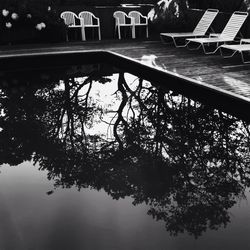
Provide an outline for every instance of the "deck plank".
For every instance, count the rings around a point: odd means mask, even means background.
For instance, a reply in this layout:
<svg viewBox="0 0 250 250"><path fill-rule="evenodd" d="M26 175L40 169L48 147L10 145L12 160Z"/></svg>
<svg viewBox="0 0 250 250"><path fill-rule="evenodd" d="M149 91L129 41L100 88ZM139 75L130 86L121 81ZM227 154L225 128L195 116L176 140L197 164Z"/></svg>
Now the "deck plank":
<svg viewBox="0 0 250 250"><path fill-rule="evenodd" d="M152 58L155 57L155 64L163 69L191 78L236 94L249 98L250 102L250 66L243 65L238 57L230 59L225 59L218 55L206 56L200 51L190 51L185 48L176 48L170 45L164 45L158 42L145 46L147 48L139 49L135 52L134 49L128 51L124 46L124 50L120 50L118 53L134 58L136 54L137 60L144 55L151 55ZM116 52L115 47L111 50ZM237 66L235 68L231 67L235 65ZM165 57L161 55L165 55Z"/></svg>

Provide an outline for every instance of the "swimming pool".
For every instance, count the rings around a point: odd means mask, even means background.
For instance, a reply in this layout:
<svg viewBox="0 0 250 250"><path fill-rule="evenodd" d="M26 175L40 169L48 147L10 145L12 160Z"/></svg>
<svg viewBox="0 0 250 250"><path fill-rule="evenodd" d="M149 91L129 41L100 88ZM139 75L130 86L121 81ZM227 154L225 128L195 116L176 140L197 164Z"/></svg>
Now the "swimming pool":
<svg viewBox="0 0 250 250"><path fill-rule="evenodd" d="M1 63L0 84L0 165L0 196L1 202L0 249L179 249L245 249L249 248L250 216L249 203L249 125L245 120L180 94L177 87L167 87L161 84L159 78L142 68L116 61L115 57L107 64L103 58L106 54L89 53L85 55L89 64L82 64L78 54L68 54L66 60L53 60L53 56L43 62L43 58L35 57L26 61L22 58L9 59ZM172 86L178 84L178 79L169 75Z"/></svg>

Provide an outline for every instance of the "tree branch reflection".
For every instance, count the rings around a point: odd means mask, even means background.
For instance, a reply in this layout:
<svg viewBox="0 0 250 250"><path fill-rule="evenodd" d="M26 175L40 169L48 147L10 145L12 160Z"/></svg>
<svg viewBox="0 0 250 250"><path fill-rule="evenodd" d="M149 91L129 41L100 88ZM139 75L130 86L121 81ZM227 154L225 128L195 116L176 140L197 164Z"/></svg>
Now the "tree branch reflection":
<svg viewBox="0 0 250 250"><path fill-rule="evenodd" d="M250 185L249 155L249 125L234 117L201 104L171 91L166 92L150 83L134 77L127 81L127 73L120 72L118 77L111 76L110 69L106 75L101 65L94 65L87 75L84 67L63 69L60 74L52 72L44 78L44 72L36 73L36 77L30 72L19 78L18 84L14 84L11 75L3 74L0 98L1 111L0 124L0 144L1 164L17 165L27 160L39 163L39 167L48 171L48 178L55 180L55 186L67 188L75 186L79 189L89 187L99 190L103 189L115 199L132 196L134 205L145 203L149 205L148 214L157 220L164 220L167 231L174 235L186 232L198 238L208 229L216 230L230 222L229 210L239 199L244 198L244 191ZM108 98L111 103L103 103L98 89L107 89L113 85L112 93Z"/></svg>

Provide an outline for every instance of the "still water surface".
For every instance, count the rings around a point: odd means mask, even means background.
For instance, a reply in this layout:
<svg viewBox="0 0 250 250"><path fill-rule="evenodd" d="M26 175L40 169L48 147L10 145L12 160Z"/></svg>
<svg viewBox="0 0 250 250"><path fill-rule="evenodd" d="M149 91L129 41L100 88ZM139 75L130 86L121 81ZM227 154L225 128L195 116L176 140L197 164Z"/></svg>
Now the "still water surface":
<svg viewBox="0 0 250 250"><path fill-rule="evenodd" d="M0 108L0 205L0 250L30 249L39 250L70 249L74 250L117 249L170 250L205 249L250 249L250 222L249 191L250 179L249 160L249 126L245 122L230 115L203 105L171 91L165 91L141 79L106 65L80 65L72 67L34 70L17 72L10 71L1 73Z"/></svg>

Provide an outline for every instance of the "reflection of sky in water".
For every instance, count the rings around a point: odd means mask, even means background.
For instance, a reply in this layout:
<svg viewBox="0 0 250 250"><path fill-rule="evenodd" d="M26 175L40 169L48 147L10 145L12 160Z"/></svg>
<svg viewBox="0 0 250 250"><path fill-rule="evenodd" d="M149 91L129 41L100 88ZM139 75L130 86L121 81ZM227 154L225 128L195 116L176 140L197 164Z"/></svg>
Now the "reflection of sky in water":
<svg viewBox="0 0 250 250"><path fill-rule="evenodd" d="M86 132L90 135L103 134L105 139L113 139L113 131L112 133L113 128L112 124L120 103L117 101L117 97L121 99L121 95L117 91L117 83L119 75L115 74L110 76L111 82L105 84L101 84L97 82L93 83L90 95L92 102L96 102L102 111L106 111L102 115L99 113L93 117L94 125L93 127L86 127ZM138 77L128 73L125 73L125 78L128 85L133 91L138 82ZM123 113L124 116L129 118L132 114L131 111L128 111L128 105L125 106ZM89 85L85 85L78 94L82 95L88 91ZM76 80L80 82L80 83L87 78L80 78ZM136 113L136 109L134 112Z"/></svg>
<svg viewBox="0 0 250 250"><path fill-rule="evenodd" d="M33 166L31 162L27 162L11 167L5 165L0 168L0 250L41 250L70 249L74 250L83 249L91 250L100 249L133 249L154 250L163 249L180 250L195 249L199 250L234 249L248 249L250 245L249 235L250 231L250 211L248 201L250 197L248 189L245 193L246 199L242 198L240 189L235 182L227 182L227 178L234 171L222 167L228 176L224 176L223 171L218 171L218 182L221 181L222 186L214 182L216 178L213 168L198 172L198 177L194 178L195 172L192 168L199 171L200 162L191 158L194 162L186 166L191 166L190 175L184 178L176 172L164 172L166 179L162 178L155 168L147 165L147 161L142 161L142 170L140 163L140 155L135 155L139 158L130 165L128 161L123 165L118 162L111 166L107 165L93 165L98 171L88 172L86 176L93 179L93 183L83 178L87 186L98 187L98 179L93 178L92 174L99 174L103 178L100 187L100 191L88 188L82 188L79 192L73 183L69 189L54 188L55 180L48 180L48 171L38 171L39 165ZM165 208L174 219L168 225L174 225L175 219L178 219L179 206L184 210L184 215L189 216L189 207L202 206L205 202L205 207L217 219L216 212L221 212L220 207L213 208L213 201L217 207L222 201L224 209L225 202L237 201L236 205L228 205L228 210L231 222L224 229L223 222L218 222L219 230L205 230L201 237L196 240L185 233L180 233L175 237L171 237L169 232L165 228L164 220L155 220L148 214L151 207L144 202L149 198L157 200L159 207L158 215ZM117 113L122 96L117 92L119 75L115 74L108 77L112 80L103 84L95 82L92 87L90 97L92 103L96 104L102 111L102 123L100 119L100 112L94 113L94 126L86 126L86 135L100 135L105 140L114 140L112 121ZM165 113L161 115L161 124L166 124L165 130L170 130L169 139L176 126L186 122L184 115L193 115L193 113L180 112L180 117L174 115L164 121ZM242 136L242 141L246 141L247 135L242 135L241 122L234 121L233 132L229 134L233 147L238 135ZM210 133L206 126L214 123L214 137L220 133L220 128L224 129L224 123L217 120L212 116L209 124L201 120L199 125L205 125L204 131ZM167 108L178 112L183 110L174 107L183 101L182 96L171 93L170 97L172 101L167 104ZM176 204L180 204L173 208L174 212L171 215L171 207L164 203L167 195L180 195L185 191L184 202L176 197L172 198ZM138 81L136 77L126 73L125 78L127 84L133 92ZM159 128L153 126L147 115L143 126L150 125L150 133L146 139L154 139L153 133ZM134 114L138 115L139 109L134 108L133 114L128 110L128 103L122 111L125 118L130 118ZM163 157L178 162L180 153L168 153L166 148L165 156L162 152ZM55 179L66 176L65 183L70 182L71 172L62 173L63 169L59 169ZM75 165L73 169L80 182L83 165ZM114 199L104 191L104 187L120 197L125 193L125 198ZM141 59L148 64L155 64L155 58L149 55ZM190 109L196 105L199 112L203 111L196 102L189 100L188 104ZM80 90L79 95L84 95L88 89L88 84ZM189 143L192 150L192 137L187 136L186 145ZM104 182L115 180L122 183L116 190L116 182L110 183ZM173 137L176 142L178 151L182 149L182 144ZM218 167L222 166L223 158L217 155L218 159ZM135 207L132 203L137 197L142 198ZM64 167L70 167L72 162L67 163L58 161ZM228 189L227 183L235 184L236 188ZM202 140L198 140L196 149L203 145ZM87 78L74 78L80 83ZM64 90L63 84L54 89ZM206 145L203 151L209 151L210 146ZM200 177L208 183L199 183ZM138 100L133 99L133 105L137 105ZM209 212L205 217L210 222ZM210 185L215 184L215 192ZM132 186L132 194L127 190ZM188 221L184 231L190 226ZM51 173L59 166L50 169ZM187 184L186 191L182 184ZM225 187L225 198L222 192ZM217 197L217 193L216 188L220 188ZM176 223L182 226L182 221ZM242 148L246 150L244 142ZM158 187L152 189L153 184ZM146 179L150 185L145 184ZM164 93L165 97L170 93ZM222 127L216 127L217 123ZM211 141L217 143L216 139ZM129 155L124 160L129 159ZM144 84L148 87L149 83ZM122 174L118 173L120 169Z"/></svg>
<svg viewBox="0 0 250 250"><path fill-rule="evenodd" d="M29 163L26 162L15 168L10 168L6 166L1 168L0 182L1 208L1 221L0 228L1 234L0 249L112 249L130 249L134 247L139 239L141 245L140 249L145 249L146 246L155 247L160 247L162 242L166 234L162 223L159 224L146 215L147 208L143 205L134 207L130 198L124 199L117 202L102 191L98 192L90 189L82 190L79 192L75 189L62 190L58 189L50 196L45 193L53 188L53 184L46 179L46 173L40 172ZM148 242L149 237L153 242Z"/></svg>
<svg viewBox="0 0 250 250"><path fill-rule="evenodd" d="M49 196L45 193L53 189L53 182L47 180L45 172L41 172L30 163L26 162L16 167L2 166L0 178L0 222L0 249L22 250L31 249L98 249L170 249L175 250L198 249L236 249L248 249L249 241L250 224L245 222L250 220L249 204L246 200L242 200L230 210L232 223L224 229L222 228L217 231L209 231L196 241L191 237L183 235L171 238L165 230L164 223L155 221L146 214L148 207L145 205L133 206L131 197L117 201L113 200L103 191L98 192L94 190L84 189L79 192L75 189L56 189L54 193ZM249 197L249 192L245 194Z"/></svg>

